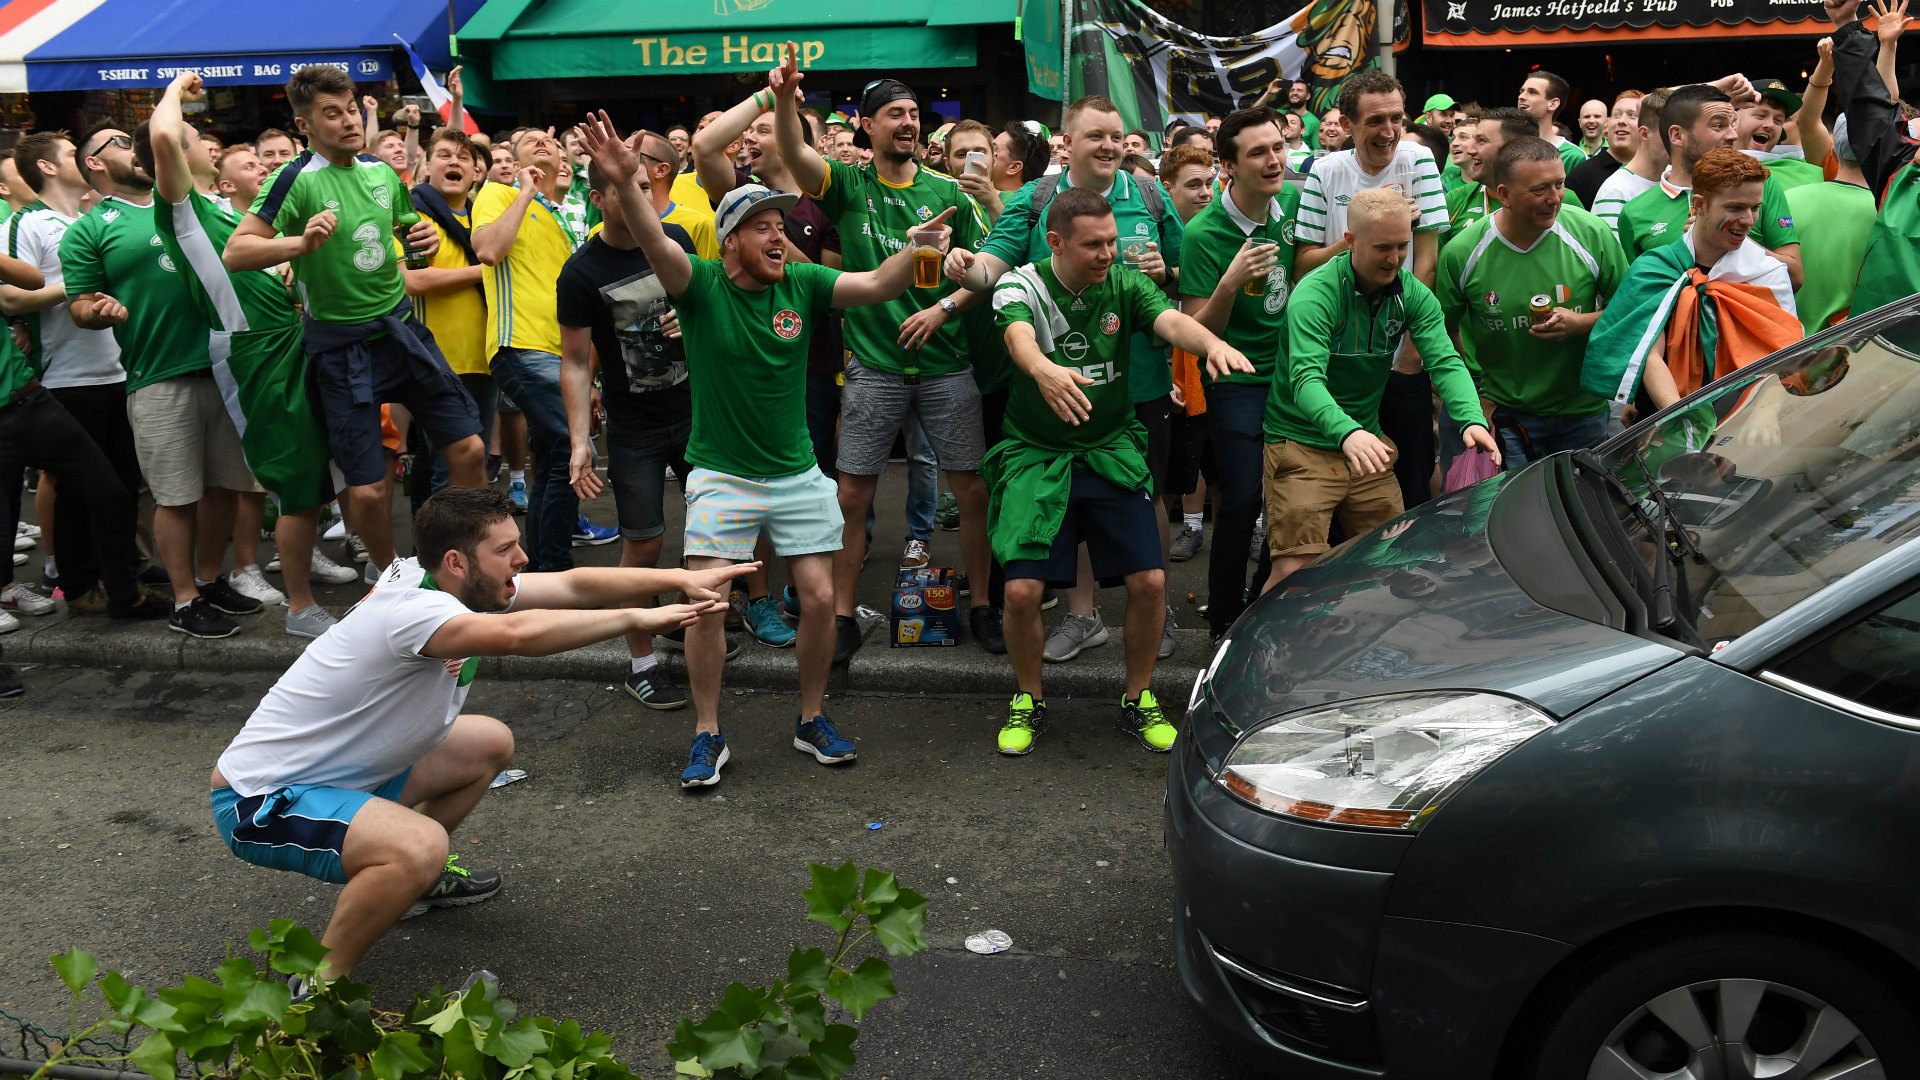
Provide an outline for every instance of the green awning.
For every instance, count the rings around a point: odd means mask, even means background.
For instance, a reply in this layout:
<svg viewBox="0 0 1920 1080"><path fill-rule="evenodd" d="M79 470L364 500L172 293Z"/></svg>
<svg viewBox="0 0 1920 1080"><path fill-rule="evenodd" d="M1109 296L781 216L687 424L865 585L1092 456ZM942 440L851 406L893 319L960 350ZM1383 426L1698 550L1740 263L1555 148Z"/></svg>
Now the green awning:
<svg viewBox="0 0 1920 1080"><path fill-rule="evenodd" d="M1013 21L1018 0L692 0L489 0L461 30L457 38L463 57L485 58L491 79L504 80L686 75L765 70L778 64L781 45L789 39L798 42L803 70L894 69L973 66L977 61L975 25Z"/></svg>

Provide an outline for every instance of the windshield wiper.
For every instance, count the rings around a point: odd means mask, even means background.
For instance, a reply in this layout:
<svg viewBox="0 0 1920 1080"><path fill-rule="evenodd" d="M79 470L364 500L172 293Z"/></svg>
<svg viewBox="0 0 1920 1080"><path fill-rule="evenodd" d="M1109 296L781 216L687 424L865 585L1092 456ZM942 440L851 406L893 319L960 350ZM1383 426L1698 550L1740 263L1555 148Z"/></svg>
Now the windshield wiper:
<svg viewBox="0 0 1920 1080"><path fill-rule="evenodd" d="M1705 645L1690 619L1682 613L1691 609L1691 600L1682 562L1687 559L1706 566L1706 559L1699 551L1658 482L1642 451L1637 448L1631 452L1641 470L1659 517L1658 523L1648 512L1643 500L1632 494L1621 478L1610 469L1602 467L1597 470L1614 493L1634 516L1660 550L1651 569L1653 580L1651 595L1647 597L1652 628L1658 632L1704 649ZM1675 569L1681 569L1675 584Z"/></svg>

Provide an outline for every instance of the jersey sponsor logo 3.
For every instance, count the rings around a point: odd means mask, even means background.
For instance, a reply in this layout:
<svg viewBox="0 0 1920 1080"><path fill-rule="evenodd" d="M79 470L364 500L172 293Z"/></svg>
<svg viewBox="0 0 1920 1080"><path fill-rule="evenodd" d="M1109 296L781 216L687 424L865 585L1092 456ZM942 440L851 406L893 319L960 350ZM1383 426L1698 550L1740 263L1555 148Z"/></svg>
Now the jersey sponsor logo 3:
<svg viewBox="0 0 1920 1080"><path fill-rule="evenodd" d="M1266 293L1263 303L1263 309L1268 314L1278 314L1286 304L1290 291L1285 267L1276 266L1268 272Z"/></svg>
<svg viewBox="0 0 1920 1080"><path fill-rule="evenodd" d="M791 308L779 310L774 316L772 322L772 329L779 337L785 340L792 340L798 337L802 331L803 323L801 316Z"/></svg>
<svg viewBox="0 0 1920 1080"><path fill-rule="evenodd" d="M1116 313L1109 312L1104 315L1101 321L1102 332L1107 335L1113 335L1117 333L1119 326L1119 320Z"/></svg>
<svg viewBox="0 0 1920 1080"><path fill-rule="evenodd" d="M352 235L353 242L359 245L353 256L353 261L356 268L364 272L376 271L383 266L387 257L387 249L382 243L382 236L379 226L372 222L367 222L358 227Z"/></svg>

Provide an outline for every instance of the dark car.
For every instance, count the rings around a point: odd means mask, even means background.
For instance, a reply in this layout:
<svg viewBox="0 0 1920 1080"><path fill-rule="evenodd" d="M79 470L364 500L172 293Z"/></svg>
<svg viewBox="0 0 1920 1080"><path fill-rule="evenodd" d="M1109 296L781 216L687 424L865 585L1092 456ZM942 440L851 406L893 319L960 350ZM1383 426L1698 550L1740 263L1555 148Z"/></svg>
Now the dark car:
<svg viewBox="0 0 1920 1080"><path fill-rule="evenodd" d="M1165 832L1174 870L1177 967L1192 1001L1243 1053L1288 1078L1537 1078L1541 1080L1920 1077L1915 1002L1920 965L1920 297L1847 322L1721 380L1590 452L1558 455L1426 504L1298 572L1247 610L1196 682L1170 767Z"/></svg>

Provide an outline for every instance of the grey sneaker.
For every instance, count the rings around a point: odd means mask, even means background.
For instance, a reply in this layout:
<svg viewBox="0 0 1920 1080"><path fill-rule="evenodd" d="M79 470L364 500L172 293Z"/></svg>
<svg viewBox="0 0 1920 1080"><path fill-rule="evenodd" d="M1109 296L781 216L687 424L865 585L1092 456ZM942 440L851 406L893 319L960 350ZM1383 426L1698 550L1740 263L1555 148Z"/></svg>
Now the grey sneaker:
<svg viewBox="0 0 1920 1080"><path fill-rule="evenodd" d="M297 611L291 611L286 615L285 630L288 635L308 639L317 639L339 621L317 603Z"/></svg>
<svg viewBox="0 0 1920 1080"><path fill-rule="evenodd" d="M1092 617L1088 617L1069 612L1045 642L1043 656L1046 661L1058 663L1072 660L1085 649L1102 646L1108 642L1109 635L1097 610Z"/></svg>
<svg viewBox="0 0 1920 1080"><path fill-rule="evenodd" d="M1174 538L1170 546L1169 557L1171 561L1180 562L1188 561L1204 548L1204 533L1201 527L1183 526L1181 532Z"/></svg>
<svg viewBox="0 0 1920 1080"><path fill-rule="evenodd" d="M345 537L347 549L352 561L356 563L369 563L370 556L361 538L356 533L347 533Z"/></svg>
<svg viewBox="0 0 1920 1080"><path fill-rule="evenodd" d="M1176 648L1176 642L1173 632L1177 627L1174 610L1169 604L1166 613L1162 642L1158 648L1157 658L1163 660L1172 656Z"/></svg>
<svg viewBox="0 0 1920 1080"><path fill-rule="evenodd" d="M1248 561L1257 564L1266 545L1266 529L1264 512L1256 520L1248 552Z"/></svg>

